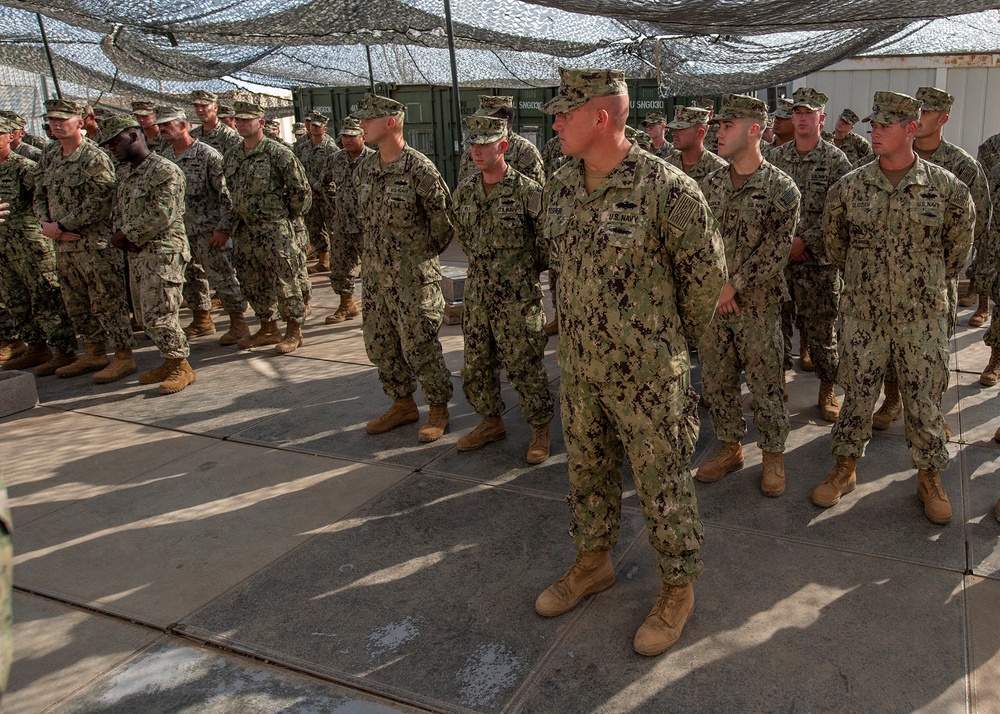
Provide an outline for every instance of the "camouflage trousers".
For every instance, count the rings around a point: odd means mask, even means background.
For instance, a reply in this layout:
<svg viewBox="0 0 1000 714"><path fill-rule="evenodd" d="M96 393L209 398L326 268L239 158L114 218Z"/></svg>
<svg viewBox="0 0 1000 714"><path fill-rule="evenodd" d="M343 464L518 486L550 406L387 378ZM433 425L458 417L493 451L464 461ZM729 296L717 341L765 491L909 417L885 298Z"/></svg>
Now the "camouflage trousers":
<svg viewBox="0 0 1000 714"><path fill-rule="evenodd" d="M331 268L330 277L331 286L335 292L341 295L353 294L355 289L357 272L362 248L362 234L358 232L350 232L338 227L331 230L330 259Z"/></svg>
<svg viewBox="0 0 1000 714"><path fill-rule="evenodd" d="M245 297L261 322L273 322L280 318L301 323L305 320L305 298L303 288L308 279L305 273L305 254L295 223L283 221L279 222L256 223L252 228L241 222L234 233L234 250L233 255L236 271Z"/></svg>
<svg viewBox="0 0 1000 714"><path fill-rule="evenodd" d="M328 218L328 211L321 205L326 202L324 197L317 198L314 195L312 206L304 217L309 243L315 252L327 252L330 248Z"/></svg>
<svg viewBox="0 0 1000 714"><path fill-rule="evenodd" d="M833 427L833 455L861 458L872 433L872 417L888 364L894 366L904 407L905 431L912 462L916 468L943 470L950 464L941 403L949 379L948 362L950 354L946 317L888 324L875 324L845 315L842 328L843 353L841 357L839 384L846 390L839 417Z"/></svg>
<svg viewBox="0 0 1000 714"><path fill-rule="evenodd" d="M792 277L789 285L796 318L793 325L807 330L808 345L817 376L823 381L836 382L839 362L836 325L838 317L840 293L843 284L838 269L834 266L809 263L791 263L786 276ZM786 311L782 321L786 370L791 367L791 341L793 324Z"/></svg>
<svg viewBox="0 0 1000 714"><path fill-rule="evenodd" d="M187 264L183 292L184 298L192 310L211 311L211 289L216 289L225 313L245 312L247 307L233 263L232 242L220 248L212 248L211 243L212 235L188 236L193 259Z"/></svg>
<svg viewBox="0 0 1000 714"><path fill-rule="evenodd" d="M740 374L745 371L747 384L755 403L754 421L759 431L758 445L763 452L784 453L786 439L790 429L788 413L784 405L782 387L781 318L777 309L759 315L745 309L740 315L724 315L716 314L698 349L705 397L710 406L710 416L717 438L723 442L740 443L747 434L747 426L743 416L740 388Z"/></svg>
<svg viewBox="0 0 1000 714"><path fill-rule="evenodd" d="M184 255L175 253L168 254L144 251L129 256L132 291L136 304L136 319L143 325L144 331L159 350L162 358L167 359L187 358L190 352L188 342L179 322L179 312L183 286L186 260Z"/></svg>
<svg viewBox="0 0 1000 714"><path fill-rule="evenodd" d="M306 263L306 256L308 252L309 240L309 236L304 217L300 216L293 223L295 238L294 244L301 253L301 259L300 264L297 270L297 275L296 279L303 297L303 303L308 304L311 300L311 282Z"/></svg>
<svg viewBox="0 0 1000 714"><path fill-rule="evenodd" d="M642 507L650 543L657 554L657 569L663 581L675 585L694 581L702 572L700 546L705 534L698 510L690 463L698 436L697 394L690 388L688 373L666 383L623 383L593 384L562 370L560 401L571 488L567 499L571 512L570 536L579 551L609 551L615 544L619 533L622 495L621 463L627 454Z"/></svg>
<svg viewBox="0 0 1000 714"><path fill-rule="evenodd" d="M66 309L77 333L86 343L107 342L113 350L135 349L136 344L131 327L128 311L124 275L124 258L122 252L110 246L106 248L57 252L57 263L61 290Z"/></svg>
<svg viewBox="0 0 1000 714"><path fill-rule="evenodd" d="M367 355L378 370L380 380L385 394L394 400L405 398L415 392L418 380L428 404L443 404L448 402L454 393L450 373L445 364L438 334L443 318L444 302L439 283L432 283L424 286L390 289L363 286L363 335Z"/></svg>
<svg viewBox="0 0 1000 714"><path fill-rule="evenodd" d="M11 235L0 258L0 298L6 309L6 318L11 329L0 335L5 338L18 337L30 343L46 343L60 352L73 352L78 346L75 330L66 310L59 284L55 251L50 242L39 234L37 239Z"/></svg>
<svg viewBox="0 0 1000 714"><path fill-rule="evenodd" d="M499 374L502 366L517 393L523 418L531 425L545 425L553 418L554 402L542 360L548 336L544 333L545 317L541 300L506 302L476 299L467 294L463 313L464 361L462 374L464 394L478 415L485 417L500 417L504 410Z"/></svg>

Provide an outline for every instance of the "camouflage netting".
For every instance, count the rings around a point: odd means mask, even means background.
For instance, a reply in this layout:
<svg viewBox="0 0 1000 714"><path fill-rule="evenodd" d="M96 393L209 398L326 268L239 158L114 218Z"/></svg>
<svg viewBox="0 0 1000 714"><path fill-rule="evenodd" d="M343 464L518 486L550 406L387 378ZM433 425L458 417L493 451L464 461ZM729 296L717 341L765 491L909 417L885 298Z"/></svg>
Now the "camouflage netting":
<svg viewBox="0 0 1000 714"><path fill-rule="evenodd" d="M454 37L460 82L467 86L525 87L555 84L559 65L622 67L629 76L658 79L663 95L748 91L786 82L850 56L867 53L988 52L1000 50L1000 15L984 0L915 0L895 4L865 0L656 0L452 0ZM0 7L0 65L46 74L48 66L35 12L43 16L57 74L66 92L118 106L135 97L160 99L199 88L232 93L245 82L273 87L360 85L375 82L450 84L451 78L443 0L385 0L377 4L352 0L259 0L254 3L225 0L48 0L44 2L12 2ZM266 97L272 115L292 113L289 101ZM935 21L942 11L967 15Z"/></svg>

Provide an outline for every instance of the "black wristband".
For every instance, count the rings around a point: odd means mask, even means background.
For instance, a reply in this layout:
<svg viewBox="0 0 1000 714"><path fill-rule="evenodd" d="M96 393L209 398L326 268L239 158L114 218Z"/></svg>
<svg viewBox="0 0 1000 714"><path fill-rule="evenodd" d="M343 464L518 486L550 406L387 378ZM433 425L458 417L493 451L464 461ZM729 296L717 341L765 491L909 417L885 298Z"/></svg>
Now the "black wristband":
<svg viewBox="0 0 1000 714"><path fill-rule="evenodd" d="M57 227L63 232L68 232L61 222L57 222Z"/></svg>

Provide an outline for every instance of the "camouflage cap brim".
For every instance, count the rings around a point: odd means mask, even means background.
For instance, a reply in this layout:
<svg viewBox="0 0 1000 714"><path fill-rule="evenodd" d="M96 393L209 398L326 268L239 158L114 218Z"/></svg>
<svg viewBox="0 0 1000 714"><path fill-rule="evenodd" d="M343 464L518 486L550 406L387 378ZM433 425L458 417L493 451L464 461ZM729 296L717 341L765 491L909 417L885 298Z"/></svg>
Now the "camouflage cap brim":
<svg viewBox="0 0 1000 714"><path fill-rule="evenodd" d="M577 97L574 98L557 96L542 105L539 109L544 113L550 115L555 115L569 112L585 104L589 98Z"/></svg>

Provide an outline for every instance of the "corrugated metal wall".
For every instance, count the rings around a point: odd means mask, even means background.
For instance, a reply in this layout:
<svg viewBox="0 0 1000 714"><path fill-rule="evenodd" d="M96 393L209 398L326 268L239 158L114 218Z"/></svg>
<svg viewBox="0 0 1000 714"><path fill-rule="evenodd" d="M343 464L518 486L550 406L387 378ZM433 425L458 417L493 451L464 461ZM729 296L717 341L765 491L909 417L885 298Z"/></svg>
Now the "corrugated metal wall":
<svg viewBox="0 0 1000 714"><path fill-rule="evenodd" d="M847 60L793 82L792 87L811 86L827 94L830 98L827 110L826 128L832 131L837 116L844 107L850 107L862 117L867 116L875 90L889 90L913 95L920 86L935 86L955 95L956 102L944 131L944 137L975 156L979 145L986 138L1000 131L1000 56L986 55L963 55L959 56L929 56ZM868 125L859 124L854 131L867 134Z"/></svg>

